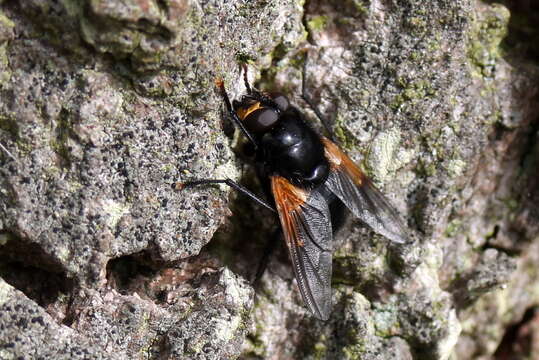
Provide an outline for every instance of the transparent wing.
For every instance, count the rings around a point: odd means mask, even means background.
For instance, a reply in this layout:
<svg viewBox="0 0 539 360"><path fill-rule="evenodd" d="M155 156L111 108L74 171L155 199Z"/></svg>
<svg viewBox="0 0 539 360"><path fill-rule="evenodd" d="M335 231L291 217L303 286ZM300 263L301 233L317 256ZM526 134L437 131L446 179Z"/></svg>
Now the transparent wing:
<svg viewBox="0 0 539 360"><path fill-rule="evenodd" d="M331 311L331 285L332 263L332 231L328 206L322 195L316 190L308 191L295 187L282 177L275 176L271 178L273 194L287 245L291 258L299 289L305 303L314 316L323 320L327 320Z"/></svg>
<svg viewBox="0 0 539 360"><path fill-rule="evenodd" d="M371 181L348 156L329 140L324 138L325 152L332 168L325 185L333 193L346 205L353 214L364 222L376 232L397 243L404 243L409 241L407 230L399 216L392 206L382 193L374 186Z"/></svg>

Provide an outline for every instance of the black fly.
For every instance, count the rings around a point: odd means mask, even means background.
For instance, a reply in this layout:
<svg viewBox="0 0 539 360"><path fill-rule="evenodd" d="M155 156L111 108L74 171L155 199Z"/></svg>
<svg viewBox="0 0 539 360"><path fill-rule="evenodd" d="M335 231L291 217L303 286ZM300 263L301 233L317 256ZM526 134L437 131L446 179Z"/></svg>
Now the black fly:
<svg viewBox="0 0 539 360"><path fill-rule="evenodd" d="M262 92L251 88L245 75L247 93L231 104L222 80L216 81L230 116L254 147L256 170L260 181L271 201L268 203L230 179L208 179L176 184L179 188L207 184L227 184L278 215L292 262L299 289L306 305L316 318L328 320L331 310L332 236L342 222L345 208L378 233L397 243L408 242L407 232L397 213L371 181L334 142L318 134L306 123L300 110L292 105L283 94Z"/></svg>

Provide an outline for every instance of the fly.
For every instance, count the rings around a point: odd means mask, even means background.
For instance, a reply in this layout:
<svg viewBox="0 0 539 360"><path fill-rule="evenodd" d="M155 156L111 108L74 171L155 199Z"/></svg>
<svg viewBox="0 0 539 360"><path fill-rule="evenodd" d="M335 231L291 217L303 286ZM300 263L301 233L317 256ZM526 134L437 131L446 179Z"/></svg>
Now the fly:
<svg viewBox="0 0 539 360"><path fill-rule="evenodd" d="M256 172L270 201L266 201L230 179L206 179L177 184L178 188L211 184L226 184L278 215L301 295L307 307L316 318L327 321L331 312L331 289L333 234L342 223L345 208L375 231L392 241L398 243L409 242L406 229L397 213L384 196L358 166L332 141L314 131L304 119L302 112L290 103L286 96L280 93L265 93L250 87L245 74L246 94L231 103L222 80L216 81L229 115L254 148Z"/></svg>

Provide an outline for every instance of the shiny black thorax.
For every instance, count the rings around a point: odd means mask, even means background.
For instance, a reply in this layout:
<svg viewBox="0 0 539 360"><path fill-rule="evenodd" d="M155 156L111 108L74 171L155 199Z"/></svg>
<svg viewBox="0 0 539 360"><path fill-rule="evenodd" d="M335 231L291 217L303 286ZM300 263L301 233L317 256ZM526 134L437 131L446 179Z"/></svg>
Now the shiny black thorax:
<svg viewBox="0 0 539 360"><path fill-rule="evenodd" d="M273 176L281 176L297 187L309 190L316 188L318 193L326 200L329 210L333 233L341 227L346 217L345 206L324 184L330 174L331 170L325 154L325 149L320 137L305 121L302 114L296 107L292 106L284 96L277 94L270 96L255 91L243 96L240 101L234 101L234 110L242 121L247 130L253 134L253 140L256 144L255 167L260 182L268 199L274 200L269 179Z"/></svg>
<svg viewBox="0 0 539 360"><path fill-rule="evenodd" d="M259 148L255 158L257 174L267 196L271 199L273 198L270 188L269 177L275 175L282 176L298 187L311 189L323 184L329 175L330 167L325 155L324 147L318 134L305 122L301 113L297 108L290 106L287 110L281 113L278 122L272 129L257 137ZM332 193L321 187L319 191L323 194L329 206L333 232L341 228L347 216L344 204Z"/></svg>
<svg viewBox="0 0 539 360"><path fill-rule="evenodd" d="M295 185L310 188L315 187L325 181L329 173L329 165L324 153L324 147L318 134L304 121L300 112L295 107L291 106L285 111L280 114L279 119L274 127L268 131L258 136L259 147L257 154L256 161L263 170L263 176L279 175L285 178Z"/></svg>

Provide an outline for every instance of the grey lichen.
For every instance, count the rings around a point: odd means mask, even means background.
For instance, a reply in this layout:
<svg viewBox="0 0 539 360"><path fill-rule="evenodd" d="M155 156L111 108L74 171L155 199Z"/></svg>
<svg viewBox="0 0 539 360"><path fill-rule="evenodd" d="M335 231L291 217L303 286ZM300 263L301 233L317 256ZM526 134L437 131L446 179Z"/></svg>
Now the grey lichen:
<svg viewBox="0 0 539 360"><path fill-rule="evenodd" d="M407 150L402 147L401 140L401 132L394 128L378 134L369 145L369 152L366 159L366 166L370 174L378 181L383 183L389 180L394 172L410 162L415 156L413 150Z"/></svg>
<svg viewBox="0 0 539 360"><path fill-rule="evenodd" d="M0 343L14 344L0 350L0 358L30 355L62 359L64 350L76 358L265 358L434 359L488 357L496 350L507 324L518 320L527 308L537 302L537 202L537 73L521 52L513 32L518 8L472 1L387 3L361 0L333 1L197 2L188 0L127 2L56 0L0 3L0 142L13 156L0 152L0 276L12 284L0 283ZM195 188L180 192L176 183L199 178L233 178L257 190L254 170L240 166L242 142L230 130L214 80L222 78L232 99L244 91L238 62L249 63L249 79L262 79L253 85L286 92L317 128L323 128L299 98L302 68L305 63L307 91L327 119L336 141L369 174L405 220L414 243L394 246L353 219L334 237L333 312L328 323L315 320L304 307L283 245L271 259L254 298L253 287L244 280L253 277L266 240L279 241L274 216L223 187ZM506 35L515 42L502 49Z"/></svg>

